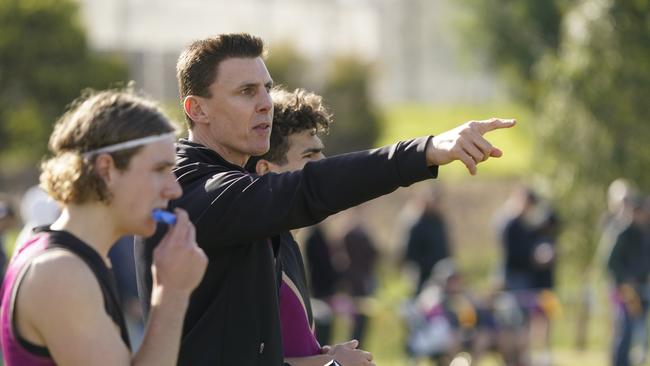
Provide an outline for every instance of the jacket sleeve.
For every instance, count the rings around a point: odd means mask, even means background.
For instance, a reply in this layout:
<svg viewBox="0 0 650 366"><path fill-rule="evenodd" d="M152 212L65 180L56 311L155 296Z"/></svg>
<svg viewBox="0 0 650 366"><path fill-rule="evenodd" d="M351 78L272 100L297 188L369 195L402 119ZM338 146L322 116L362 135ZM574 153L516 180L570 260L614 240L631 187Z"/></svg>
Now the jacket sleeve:
<svg viewBox="0 0 650 366"><path fill-rule="evenodd" d="M230 170L212 175L198 184L184 186L184 195L178 202L178 206L185 208L197 227L197 242L202 243L215 243L209 245L236 245L266 238L284 231L312 225L337 212L391 192L401 186L407 186L419 181L437 176L437 167L427 167L424 151L430 137L424 137L377 149L340 155L309 163L300 171L281 174L251 175L244 172Z"/></svg>

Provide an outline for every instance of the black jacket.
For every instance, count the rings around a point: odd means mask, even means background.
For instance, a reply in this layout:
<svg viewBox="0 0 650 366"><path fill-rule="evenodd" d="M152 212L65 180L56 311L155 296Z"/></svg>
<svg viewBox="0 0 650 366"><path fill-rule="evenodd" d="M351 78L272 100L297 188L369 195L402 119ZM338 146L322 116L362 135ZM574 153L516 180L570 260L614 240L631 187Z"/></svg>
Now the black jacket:
<svg viewBox="0 0 650 366"><path fill-rule="evenodd" d="M643 287L647 285L650 274L650 244L643 230L639 225L632 223L618 233L607 264L610 272L615 281L618 285L626 283L634 286Z"/></svg>
<svg viewBox="0 0 650 366"><path fill-rule="evenodd" d="M254 175L228 162L212 150L202 145L184 140L177 143L177 167L174 172L183 189L183 196L170 204L185 209L196 228L197 241L210 260L203 280L192 296L185 321L178 365L200 366L205 365L283 365L277 293L277 270L275 263L280 234L288 230L312 225L337 212L411 184L437 175L437 167L427 168L424 151L428 138L424 137L378 149L346 154L308 163L302 171L280 174ZM152 251L162 234L161 228L155 236L136 246L139 286L143 303L149 305L151 286L150 268Z"/></svg>

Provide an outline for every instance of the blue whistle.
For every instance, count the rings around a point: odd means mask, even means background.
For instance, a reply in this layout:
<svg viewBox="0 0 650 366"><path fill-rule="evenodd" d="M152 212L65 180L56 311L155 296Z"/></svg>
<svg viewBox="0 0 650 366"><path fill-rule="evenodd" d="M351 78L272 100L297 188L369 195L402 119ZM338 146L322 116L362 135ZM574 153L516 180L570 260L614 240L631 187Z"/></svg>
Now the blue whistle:
<svg viewBox="0 0 650 366"><path fill-rule="evenodd" d="M152 213L152 218L157 222L161 223L165 223L169 225L172 225L176 223L176 217L173 213L165 211L161 209L154 209Z"/></svg>

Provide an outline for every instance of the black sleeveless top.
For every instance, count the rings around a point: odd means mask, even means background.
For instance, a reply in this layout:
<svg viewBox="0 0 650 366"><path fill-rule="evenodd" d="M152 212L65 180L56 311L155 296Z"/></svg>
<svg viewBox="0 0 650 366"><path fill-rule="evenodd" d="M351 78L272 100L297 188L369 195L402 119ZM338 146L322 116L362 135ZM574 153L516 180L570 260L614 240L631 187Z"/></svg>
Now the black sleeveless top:
<svg viewBox="0 0 650 366"><path fill-rule="evenodd" d="M100 286L103 295L105 311L119 328L121 337L128 349L131 350L131 346L118 292L114 275L112 271L106 264L100 255L91 247L69 232L52 230L48 226L45 226L34 229L34 235L48 235L48 244L46 250L58 248L71 252L80 258L86 263L93 273ZM46 357L51 357L47 348L33 344L16 333L17 340L27 349L32 353Z"/></svg>

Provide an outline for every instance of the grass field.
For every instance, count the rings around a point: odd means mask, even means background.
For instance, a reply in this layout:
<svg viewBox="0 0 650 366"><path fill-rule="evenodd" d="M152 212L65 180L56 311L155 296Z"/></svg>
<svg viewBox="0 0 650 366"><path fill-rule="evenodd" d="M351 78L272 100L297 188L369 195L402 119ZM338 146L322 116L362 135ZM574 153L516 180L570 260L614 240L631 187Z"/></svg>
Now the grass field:
<svg viewBox="0 0 650 366"><path fill-rule="evenodd" d="M440 133L455 127L466 121L486 119L493 117L514 118L518 120L518 124L514 129L491 132L488 136L488 140L505 152L503 157L490 163L479 167L480 174L484 176L517 175L527 172L530 168L530 163L533 152L532 142L532 135L529 114L524 108L511 104L497 104L486 105L443 105L439 106L419 105L404 105L392 107L386 110L382 124L382 133L377 145L386 145L396 141L424 135ZM457 178L467 176L465 169L461 164L454 164L445 170L445 176Z"/></svg>

